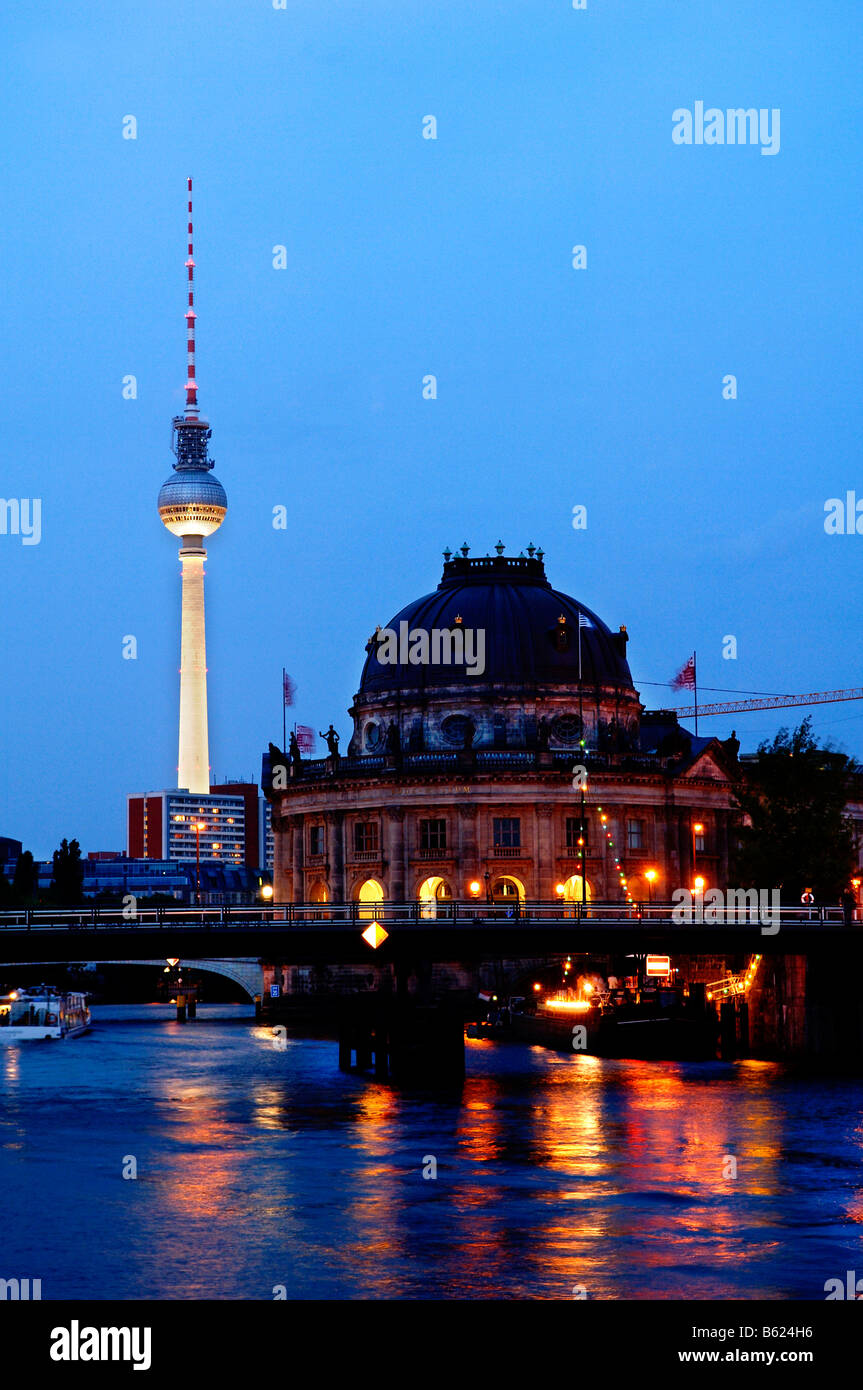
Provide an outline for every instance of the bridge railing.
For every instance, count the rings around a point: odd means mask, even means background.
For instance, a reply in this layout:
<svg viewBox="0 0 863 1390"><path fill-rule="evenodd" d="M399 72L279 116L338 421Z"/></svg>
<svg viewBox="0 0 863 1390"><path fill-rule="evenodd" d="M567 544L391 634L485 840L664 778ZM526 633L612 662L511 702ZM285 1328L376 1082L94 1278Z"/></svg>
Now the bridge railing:
<svg viewBox="0 0 863 1390"><path fill-rule="evenodd" d="M362 930L365 923L474 928L505 925L507 921L522 922L525 926L556 923L593 924L688 926L750 925L761 920L766 924L776 920L772 912L759 919L759 909L739 906L719 910L714 918L711 909L659 903L615 903L543 901L506 903L450 900L445 902L288 904L156 907L141 907L133 911L112 906L14 908L0 911L0 930L123 929L184 926L206 928L313 926L317 928L355 926ZM840 924L847 921L843 907L811 905L778 908L780 925Z"/></svg>

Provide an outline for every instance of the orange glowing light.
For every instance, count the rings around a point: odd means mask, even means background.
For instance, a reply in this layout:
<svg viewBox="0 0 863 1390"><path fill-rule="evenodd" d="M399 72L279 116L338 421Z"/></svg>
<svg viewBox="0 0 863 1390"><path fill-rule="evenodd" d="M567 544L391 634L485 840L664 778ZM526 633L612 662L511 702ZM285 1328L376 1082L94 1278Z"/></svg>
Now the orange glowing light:
<svg viewBox="0 0 863 1390"><path fill-rule="evenodd" d="M694 891L700 893L705 889L705 879L699 876L694 879Z"/></svg>
<svg viewBox="0 0 863 1390"><path fill-rule="evenodd" d="M368 928L362 933L362 937L373 949L377 949L388 937L389 933L376 922L372 922Z"/></svg>
<svg viewBox="0 0 863 1390"><path fill-rule="evenodd" d="M652 883L657 877L657 872L652 869L648 869L645 873L645 877L648 881Z"/></svg>
<svg viewBox="0 0 863 1390"><path fill-rule="evenodd" d="M549 1008L572 1012L581 1012L589 1010L591 1006L590 1002L586 1000L567 1000L547 999L543 1001L543 1006Z"/></svg>

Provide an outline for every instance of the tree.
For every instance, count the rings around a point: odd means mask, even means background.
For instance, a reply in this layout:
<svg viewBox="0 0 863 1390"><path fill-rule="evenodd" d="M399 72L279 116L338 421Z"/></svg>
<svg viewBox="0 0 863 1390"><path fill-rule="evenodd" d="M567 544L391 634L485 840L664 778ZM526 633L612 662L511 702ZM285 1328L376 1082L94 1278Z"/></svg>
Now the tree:
<svg viewBox="0 0 863 1390"><path fill-rule="evenodd" d="M797 905L805 888L813 892L818 903L836 903L847 889L856 864L856 845L852 823L845 810L853 791L853 782L860 769L853 760L827 746L819 747L811 735L811 720L807 717L793 733L782 727L772 741L760 744L755 764L747 768L746 780L736 791L736 801L744 821L739 834L739 844L732 856L732 883L736 877L740 887L780 888L783 903Z"/></svg>
<svg viewBox="0 0 863 1390"><path fill-rule="evenodd" d="M24 851L18 856L13 878L12 891L16 905L25 905L35 899L38 888L38 871L31 851Z"/></svg>
<svg viewBox="0 0 863 1390"><path fill-rule="evenodd" d="M75 838L70 842L64 838L59 849L53 852L53 872L51 886L51 897L57 903L63 905L74 905L80 903L83 897L83 869L80 862L81 854L79 842Z"/></svg>

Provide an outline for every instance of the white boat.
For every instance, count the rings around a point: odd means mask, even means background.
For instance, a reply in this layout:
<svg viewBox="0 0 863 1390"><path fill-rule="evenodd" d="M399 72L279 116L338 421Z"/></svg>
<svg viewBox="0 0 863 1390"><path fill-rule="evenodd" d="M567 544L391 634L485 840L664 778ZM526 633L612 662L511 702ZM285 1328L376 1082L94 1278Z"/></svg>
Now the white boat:
<svg viewBox="0 0 863 1390"><path fill-rule="evenodd" d="M85 994L76 992L63 993L51 986L41 985L26 989L16 990L5 996L0 996L0 1043L60 1039L78 1036L90 1029L90 1013Z"/></svg>

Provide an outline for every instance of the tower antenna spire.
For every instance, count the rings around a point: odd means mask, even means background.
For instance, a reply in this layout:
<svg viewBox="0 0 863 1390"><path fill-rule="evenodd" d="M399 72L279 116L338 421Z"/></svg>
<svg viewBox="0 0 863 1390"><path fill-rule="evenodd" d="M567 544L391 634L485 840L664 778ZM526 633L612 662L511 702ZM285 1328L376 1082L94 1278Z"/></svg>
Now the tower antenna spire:
<svg viewBox="0 0 863 1390"><path fill-rule="evenodd" d="M194 279L192 197L192 177L187 179L188 201L188 257L185 263L188 273L188 307L185 315L187 326L187 350L188 372L185 386L186 396L185 419L197 419L199 412L198 406L195 358L195 336L196 314L194 308Z"/></svg>

